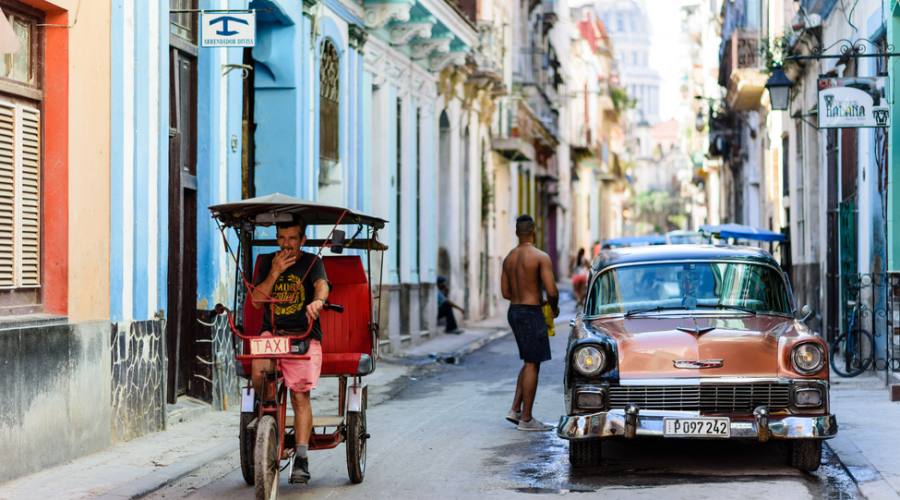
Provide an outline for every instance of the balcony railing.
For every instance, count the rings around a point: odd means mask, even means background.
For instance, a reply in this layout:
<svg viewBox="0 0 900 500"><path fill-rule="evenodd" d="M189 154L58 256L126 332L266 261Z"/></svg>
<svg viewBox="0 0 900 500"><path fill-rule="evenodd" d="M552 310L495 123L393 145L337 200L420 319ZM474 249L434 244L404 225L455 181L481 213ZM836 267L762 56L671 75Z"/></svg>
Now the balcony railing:
<svg viewBox="0 0 900 500"><path fill-rule="evenodd" d="M755 30L735 29L732 33L730 38L726 41L720 62L719 73L719 84L724 87L728 85L732 72L739 69L759 69L762 65L761 47L759 33Z"/></svg>

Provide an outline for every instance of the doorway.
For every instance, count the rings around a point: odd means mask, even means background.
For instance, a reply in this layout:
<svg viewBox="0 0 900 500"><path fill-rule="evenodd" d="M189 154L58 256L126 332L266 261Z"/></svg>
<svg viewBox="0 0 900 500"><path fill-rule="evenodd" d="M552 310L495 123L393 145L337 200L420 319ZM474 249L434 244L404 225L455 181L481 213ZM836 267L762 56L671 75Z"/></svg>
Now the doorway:
<svg viewBox="0 0 900 500"><path fill-rule="evenodd" d="M197 17L194 12L170 14L169 139L169 177L168 294L167 351L168 357L167 402L175 403L178 396L190 393L192 364L196 337L197 257L197 193L196 160L197 124ZM197 0L170 0L170 9L183 11L197 9Z"/></svg>

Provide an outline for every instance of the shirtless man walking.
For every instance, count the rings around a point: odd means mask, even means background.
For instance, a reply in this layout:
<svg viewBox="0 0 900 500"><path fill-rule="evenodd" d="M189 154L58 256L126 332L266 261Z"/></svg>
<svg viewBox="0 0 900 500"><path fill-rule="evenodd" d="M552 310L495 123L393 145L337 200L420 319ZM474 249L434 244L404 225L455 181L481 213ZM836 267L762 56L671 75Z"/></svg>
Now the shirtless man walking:
<svg viewBox="0 0 900 500"><path fill-rule="evenodd" d="M550 347L546 323L541 309L543 288L555 318L559 315L558 301L559 297L551 261L548 255L534 246L535 236L535 221L530 215L521 215L516 222L516 233L520 244L507 255L503 263L501 282L502 297L509 300L508 320L516 340L520 357L524 363L519 373L512 407L506 419L517 425L517 429L523 431L546 431L554 428L533 418L532 410L537 387L540 363L551 359Z"/></svg>

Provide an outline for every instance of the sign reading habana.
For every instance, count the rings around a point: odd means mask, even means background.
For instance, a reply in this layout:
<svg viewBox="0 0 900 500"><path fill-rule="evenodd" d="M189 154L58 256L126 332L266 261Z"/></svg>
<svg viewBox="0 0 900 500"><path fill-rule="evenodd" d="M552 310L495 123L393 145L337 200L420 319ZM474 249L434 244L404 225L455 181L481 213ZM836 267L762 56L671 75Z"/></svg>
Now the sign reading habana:
<svg viewBox="0 0 900 500"><path fill-rule="evenodd" d="M855 77L853 78L820 78L818 82L818 114L819 128L847 128L888 127L890 123L889 108L882 104L883 100L885 79L881 77Z"/></svg>

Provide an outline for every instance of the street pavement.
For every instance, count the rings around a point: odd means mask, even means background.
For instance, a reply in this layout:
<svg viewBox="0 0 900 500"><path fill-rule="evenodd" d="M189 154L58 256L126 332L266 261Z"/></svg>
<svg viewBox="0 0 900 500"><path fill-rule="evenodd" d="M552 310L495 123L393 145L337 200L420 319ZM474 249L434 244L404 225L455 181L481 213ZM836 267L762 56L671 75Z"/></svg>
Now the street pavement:
<svg viewBox="0 0 900 500"><path fill-rule="evenodd" d="M346 471L344 447L311 453L312 483L303 486L287 484L287 471L282 472L281 498L367 499L372 498L533 498L535 494L548 495L600 493L615 498L831 498L861 498L849 475L830 451L826 452L827 461L816 474L805 474L786 466L786 448L778 444L652 440L616 443L604 448L605 464L598 470L576 474L568 465L567 443L551 433L522 433L503 419L510 404L519 363L513 338L507 335L455 364L447 364L412 380L392 398L368 410L370 433L366 478L361 485L350 485ZM149 496L154 499L189 498L244 499L254 494L241 477L236 451L186 476ZM573 312L569 303L552 342L554 360L544 365L534 416L554 423L563 410L562 383L566 322Z"/></svg>

